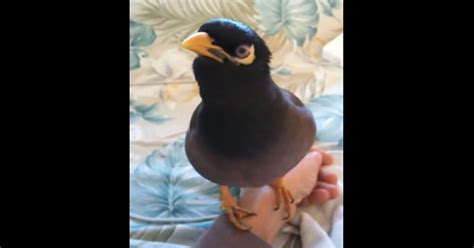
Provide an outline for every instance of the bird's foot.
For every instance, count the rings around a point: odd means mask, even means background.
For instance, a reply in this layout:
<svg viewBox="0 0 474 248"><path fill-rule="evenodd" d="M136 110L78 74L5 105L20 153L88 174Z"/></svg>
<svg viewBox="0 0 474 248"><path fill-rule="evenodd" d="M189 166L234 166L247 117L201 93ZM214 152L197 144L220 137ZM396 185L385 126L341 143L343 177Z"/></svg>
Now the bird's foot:
<svg viewBox="0 0 474 248"><path fill-rule="evenodd" d="M235 198L232 197L227 186L220 186L220 196L221 208L224 209L231 223L237 228L244 231L252 229L250 227L242 223L241 224L241 219L252 216L256 216L257 214L247 209L242 208L237 205Z"/></svg>
<svg viewBox="0 0 474 248"><path fill-rule="evenodd" d="M282 201L283 201L286 212L284 217L283 219L285 220L290 218L291 212L291 205L294 201L294 200L290 191L286 188L284 183L283 178L277 178L269 185L274 189L276 198L276 203L273 209L275 210L275 211L279 209Z"/></svg>

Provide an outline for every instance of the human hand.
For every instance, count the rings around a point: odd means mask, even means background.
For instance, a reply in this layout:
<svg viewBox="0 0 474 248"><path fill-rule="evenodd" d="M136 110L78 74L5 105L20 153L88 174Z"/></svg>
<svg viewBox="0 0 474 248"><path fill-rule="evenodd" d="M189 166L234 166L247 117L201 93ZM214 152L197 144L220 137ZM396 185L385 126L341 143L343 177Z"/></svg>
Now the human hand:
<svg viewBox="0 0 474 248"><path fill-rule="evenodd" d="M297 205L320 204L337 197L339 193L337 186L337 175L325 169L333 162L331 156L319 148L313 147L301 162L291 170L284 176L284 181L286 186L291 192L295 201L292 205L292 214L295 210ZM257 213L256 217L244 219L243 223L252 227L251 232L271 244L271 243L285 223L283 219L285 212L284 207L277 211L273 211L271 207L275 201L275 195L273 189L269 186L257 188L244 188L239 201L239 206L252 210Z"/></svg>

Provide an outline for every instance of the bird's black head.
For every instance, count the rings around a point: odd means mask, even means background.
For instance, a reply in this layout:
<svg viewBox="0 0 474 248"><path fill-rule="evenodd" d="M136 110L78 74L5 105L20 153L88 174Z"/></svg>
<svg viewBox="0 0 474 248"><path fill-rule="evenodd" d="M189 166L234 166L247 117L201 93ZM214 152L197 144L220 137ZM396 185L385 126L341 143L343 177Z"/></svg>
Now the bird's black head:
<svg viewBox="0 0 474 248"><path fill-rule="evenodd" d="M194 61L193 66L194 75L200 86L201 94L203 99L211 95L227 95L226 92L236 94L240 91L256 90L260 84L267 82L270 75L269 65L271 54L264 41L256 32L244 24L233 20L220 18L209 20L200 27L197 33L191 35L182 43L182 47L191 50L199 55Z"/></svg>

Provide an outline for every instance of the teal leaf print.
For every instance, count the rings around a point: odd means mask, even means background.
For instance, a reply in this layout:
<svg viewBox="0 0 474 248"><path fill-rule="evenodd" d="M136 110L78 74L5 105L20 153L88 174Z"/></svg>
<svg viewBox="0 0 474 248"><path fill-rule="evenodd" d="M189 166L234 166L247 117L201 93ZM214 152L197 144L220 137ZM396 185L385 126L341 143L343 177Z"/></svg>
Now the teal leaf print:
<svg viewBox="0 0 474 248"><path fill-rule="evenodd" d="M212 224L213 224L214 220L210 221L198 222L187 224L190 226L194 228L199 229L205 230L209 229Z"/></svg>
<svg viewBox="0 0 474 248"><path fill-rule="evenodd" d="M143 47L151 45L155 41L156 37L155 33L152 27L141 24L134 21L130 20L130 70L136 69L140 67L140 56L145 58L148 54L139 47Z"/></svg>
<svg viewBox="0 0 474 248"><path fill-rule="evenodd" d="M277 68L276 68L272 70L272 74L276 74L280 76L287 76L291 75L291 70L289 68L283 67L279 67Z"/></svg>
<svg viewBox="0 0 474 248"><path fill-rule="evenodd" d="M136 51L130 50L130 70L139 68L140 66L140 58L137 52Z"/></svg>
<svg viewBox="0 0 474 248"><path fill-rule="evenodd" d="M137 7L135 17L144 23L151 25L160 37L160 41L165 42L175 42L182 41L186 36L195 31L206 21L213 18L228 18L238 20L251 26L254 24L253 18L254 12L248 0L234 0L230 1L214 0L136 0Z"/></svg>
<svg viewBox="0 0 474 248"><path fill-rule="evenodd" d="M337 146L339 149L343 149L343 138L341 138L337 145Z"/></svg>
<svg viewBox="0 0 474 248"><path fill-rule="evenodd" d="M140 116L137 112L133 111L130 111L130 123L135 123L133 122L137 121Z"/></svg>
<svg viewBox="0 0 474 248"><path fill-rule="evenodd" d="M166 121L167 120L169 119L164 117L163 117L159 115L154 115L148 116L146 115L141 117L147 121L150 122L157 124L160 124Z"/></svg>
<svg viewBox="0 0 474 248"><path fill-rule="evenodd" d="M295 41L298 46L302 46L305 41L312 38L316 34L319 18L318 6L315 0L255 0L255 9L258 14L255 18L259 26L262 30L270 35L275 35L280 32L284 32L289 39Z"/></svg>
<svg viewBox="0 0 474 248"><path fill-rule="evenodd" d="M130 212L142 216L154 218L188 218L201 217L219 214L218 186L202 177L196 172L189 162L185 154L184 145L184 139L180 138L173 143L152 152L143 163L139 165L132 174L130 178Z"/></svg>
<svg viewBox="0 0 474 248"><path fill-rule="evenodd" d="M333 14L333 10L339 8L340 4L340 0L321 0L320 3L323 9L323 14L329 16L334 16Z"/></svg>
<svg viewBox="0 0 474 248"><path fill-rule="evenodd" d="M130 20L130 46L132 47L136 47L147 46L152 44L156 38L155 32L154 31L152 27L142 24L136 22L132 20Z"/></svg>
<svg viewBox="0 0 474 248"><path fill-rule="evenodd" d="M139 104L132 100L130 100L130 123L134 123L136 121L140 118L144 119L145 120L154 124L160 124L168 120L169 120L169 118L162 116L159 112L159 107L157 103L146 105L148 104Z"/></svg>
<svg viewBox="0 0 474 248"><path fill-rule="evenodd" d="M135 110L138 112L143 113L141 114L145 115L153 111L156 107L156 105L154 104L150 105L135 105Z"/></svg>
<svg viewBox="0 0 474 248"><path fill-rule="evenodd" d="M308 102L307 106L313 113L316 122L317 130L316 139L323 142L338 142L342 140L343 136L343 95L324 95L319 97L315 98Z"/></svg>

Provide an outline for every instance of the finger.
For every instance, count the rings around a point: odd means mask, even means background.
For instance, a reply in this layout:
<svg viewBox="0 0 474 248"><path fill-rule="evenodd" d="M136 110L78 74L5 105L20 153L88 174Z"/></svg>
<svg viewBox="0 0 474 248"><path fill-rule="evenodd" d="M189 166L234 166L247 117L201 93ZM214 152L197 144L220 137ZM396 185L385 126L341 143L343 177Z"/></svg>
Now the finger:
<svg viewBox="0 0 474 248"><path fill-rule="evenodd" d="M325 151L324 150L319 148L315 146L312 146L310 150L310 152L316 151L318 152L322 155L323 159L323 164L321 165L329 165L333 163L333 159L331 155L330 155Z"/></svg>
<svg viewBox="0 0 474 248"><path fill-rule="evenodd" d="M308 197L309 202L314 204L318 204L322 203L326 201L330 198L329 192L327 190L323 189L317 189L313 191Z"/></svg>
<svg viewBox="0 0 474 248"><path fill-rule="evenodd" d="M313 192L319 190L324 190L328 192L330 200L336 198L339 194L339 190L337 186L337 185L321 182L317 182L315 189Z"/></svg>
<svg viewBox="0 0 474 248"><path fill-rule="evenodd" d="M318 181L325 182L331 184L336 184L338 180L338 176L333 172L328 170L321 169L318 176Z"/></svg>

